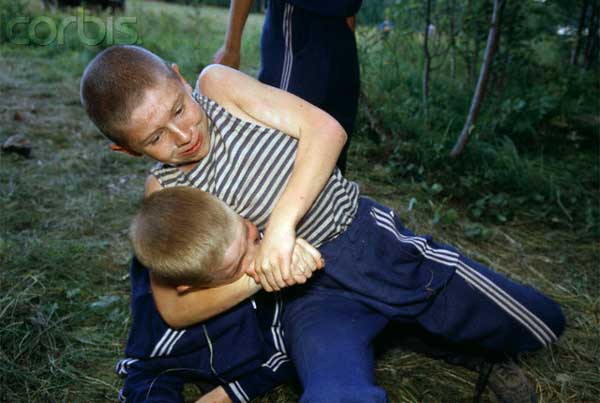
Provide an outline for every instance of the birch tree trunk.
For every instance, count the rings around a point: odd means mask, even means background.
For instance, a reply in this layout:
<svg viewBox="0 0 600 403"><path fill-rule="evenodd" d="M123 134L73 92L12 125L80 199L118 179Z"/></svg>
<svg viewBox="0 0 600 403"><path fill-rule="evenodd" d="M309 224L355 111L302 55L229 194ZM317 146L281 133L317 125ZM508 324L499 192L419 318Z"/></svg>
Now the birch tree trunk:
<svg viewBox="0 0 600 403"><path fill-rule="evenodd" d="M492 18L492 24L489 31L484 58L482 63L479 77L470 108L465 124L450 154L453 158L458 157L462 152L468 141L475 124L485 97L485 92L491 69L492 62L495 55L500 34L501 22L501 17L507 0L494 0L494 4Z"/></svg>
<svg viewBox="0 0 600 403"><path fill-rule="evenodd" d="M431 6L431 0L425 0L425 21L424 40L423 44L424 64L424 69L423 73L422 86L423 106L426 120L428 120L428 107L429 85L431 65L431 57L429 51L429 33L431 21L430 22Z"/></svg>

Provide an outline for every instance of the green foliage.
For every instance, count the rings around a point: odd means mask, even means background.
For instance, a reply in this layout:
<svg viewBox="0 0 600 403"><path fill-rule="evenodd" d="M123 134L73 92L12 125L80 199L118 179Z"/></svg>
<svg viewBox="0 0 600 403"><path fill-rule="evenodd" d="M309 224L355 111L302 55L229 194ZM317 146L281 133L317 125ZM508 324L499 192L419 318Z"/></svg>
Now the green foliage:
<svg viewBox="0 0 600 403"><path fill-rule="evenodd" d="M10 39L10 31L9 27L12 27L14 23L18 21L19 18L27 18L30 14L25 0L0 0L0 44L7 43Z"/></svg>
<svg viewBox="0 0 600 403"><path fill-rule="evenodd" d="M391 6L394 30L385 37L374 28L362 27L359 31L363 87L377 120L399 138L384 146L392 151L388 162L390 173L396 177L442 184L444 189L438 200L449 197L470 204L471 219L501 223L508 222L517 216L532 214L543 220L565 222L585 228L589 236L599 236L600 225L590 217L596 217L595 206L600 204L597 150L600 145L597 96L600 73L596 70L586 71L572 68L568 61L572 43L557 34L558 25L574 24L572 17L559 13L563 6L538 2L509 3L505 11L499 51L495 59L486 99L466 150L458 160L450 160L448 155L464 123L474 89L474 75L479 68L491 13L490 2L455 2L454 17L456 53L454 78L450 73L450 2L433 3L432 21L436 26L435 34L430 39L430 53L434 56L427 117L424 112L422 95L423 31L423 3L416 1L404 1ZM550 29L542 21L552 21L555 25Z"/></svg>

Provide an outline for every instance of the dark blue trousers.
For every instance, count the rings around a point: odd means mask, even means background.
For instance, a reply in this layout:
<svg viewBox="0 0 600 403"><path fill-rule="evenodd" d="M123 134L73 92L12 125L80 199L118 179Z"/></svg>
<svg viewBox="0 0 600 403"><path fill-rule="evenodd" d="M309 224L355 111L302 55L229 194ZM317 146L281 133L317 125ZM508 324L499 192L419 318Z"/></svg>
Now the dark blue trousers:
<svg viewBox="0 0 600 403"><path fill-rule="evenodd" d="M385 393L374 383L372 340L389 321L414 324L457 345L465 346L494 355L508 356L549 346L564 331L565 321L560 306L530 286L519 284L466 257L453 248L436 242L430 237L418 237L406 229L388 208L363 197L356 219L344 234L320 248L326 262L326 268L306 285L288 290L283 322L288 349L304 387L303 402L385 402Z"/></svg>
<svg viewBox="0 0 600 403"><path fill-rule="evenodd" d="M269 2L261 39L261 67L258 78L262 82L283 89L300 97L328 112L343 126L348 135L348 141L338 161L338 166L344 173L347 150L354 127L358 102L360 78L356 44L354 34L347 25L344 17L329 17L318 14L280 0L274 0Z"/></svg>

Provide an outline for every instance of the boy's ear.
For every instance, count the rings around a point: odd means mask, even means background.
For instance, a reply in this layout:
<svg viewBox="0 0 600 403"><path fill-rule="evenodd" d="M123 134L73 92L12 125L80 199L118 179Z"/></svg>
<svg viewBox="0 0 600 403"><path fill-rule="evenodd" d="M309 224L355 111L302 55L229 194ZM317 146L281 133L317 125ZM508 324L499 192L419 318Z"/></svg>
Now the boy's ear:
<svg viewBox="0 0 600 403"><path fill-rule="evenodd" d="M178 285L180 286L176 286L176 289L177 293L182 294L183 294L189 291L192 287L188 285Z"/></svg>
<svg viewBox="0 0 600 403"><path fill-rule="evenodd" d="M143 155L126 147L120 146L116 144L112 143L108 146L112 151L121 152L135 157L139 157Z"/></svg>
<svg viewBox="0 0 600 403"><path fill-rule="evenodd" d="M177 64L176 63L172 63L171 65L171 69L175 72L178 77L181 77L181 73L180 72Z"/></svg>
<svg viewBox="0 0 600 403"><path fill-rule="evenodd" d="M172 63L171 66L172 69L175 73L179 80L190 92L192 91L192 87L190 85L183 77L180 72L177 64L176 63Z"/></svg>

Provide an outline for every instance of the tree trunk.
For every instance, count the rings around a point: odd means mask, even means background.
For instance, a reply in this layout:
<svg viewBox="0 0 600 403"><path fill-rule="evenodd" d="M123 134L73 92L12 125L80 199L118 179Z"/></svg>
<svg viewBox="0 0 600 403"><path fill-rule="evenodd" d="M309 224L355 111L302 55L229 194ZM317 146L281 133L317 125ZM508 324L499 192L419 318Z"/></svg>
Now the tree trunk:
<svg viewBox="0 0 600 403"><path fill-rule="evenodd" d="M429 51L429 28L431 23L430 19L431 9L431 0L425 0L425 25L423 46L424 62L424 67L422 83L423 106L426 120L428 119L428 107L429 85L431 65L431 57Z"/></svg>
<svg viewBox="0 0 600 403"><path fill-rule="evenodd" d="M584 57L585 60L584 65L585 69L590 69L595 62L597 61L599 44L600 40L600 33L599 29L600 23L600 4L598 4L598 0L593 0L592 5L592 13L588 29L588 33L586 43L586 47Z"/></svg>
<svg viewBox="0 0 600 403"><path fill-rule="evenodd" d="M471 70L469 73L469 81L470 85L473 81L474 83L476 67L478 63L481 44L480 39L478 33L476 33L474 38L474 42L473 51L471 57Z"/></svg>
<svg viewBox="0 0 600 403"><path fill-rule="evenodd" d="M494 5L492 17L492 24L489 31L485 53L477 85L473 97L470 109L464 126L450 155L455 158L462 152L467 143L476 121L485 96L485 92L491 69L492 64L500 34L501 22L501 17L507 0L494 0Z"/></svg>
<svg viewBox="0 0 600 403"><path fill-rule="evenodd" d="M589 4L589 0L584 0L583 3L577 29L575 45L571 55L571 65L576 66L578 63L579 55L581 48L582 38L582 34L585 23L588 8Z"/></svg>
<svg viewBox="0 0 600 403"><path fill-rule="evenodd" d="M450 73L451 79L455 79L456 67L456 37L455 4L455 0L448 0L449 27L449 35L450 57Z"/></svg>

